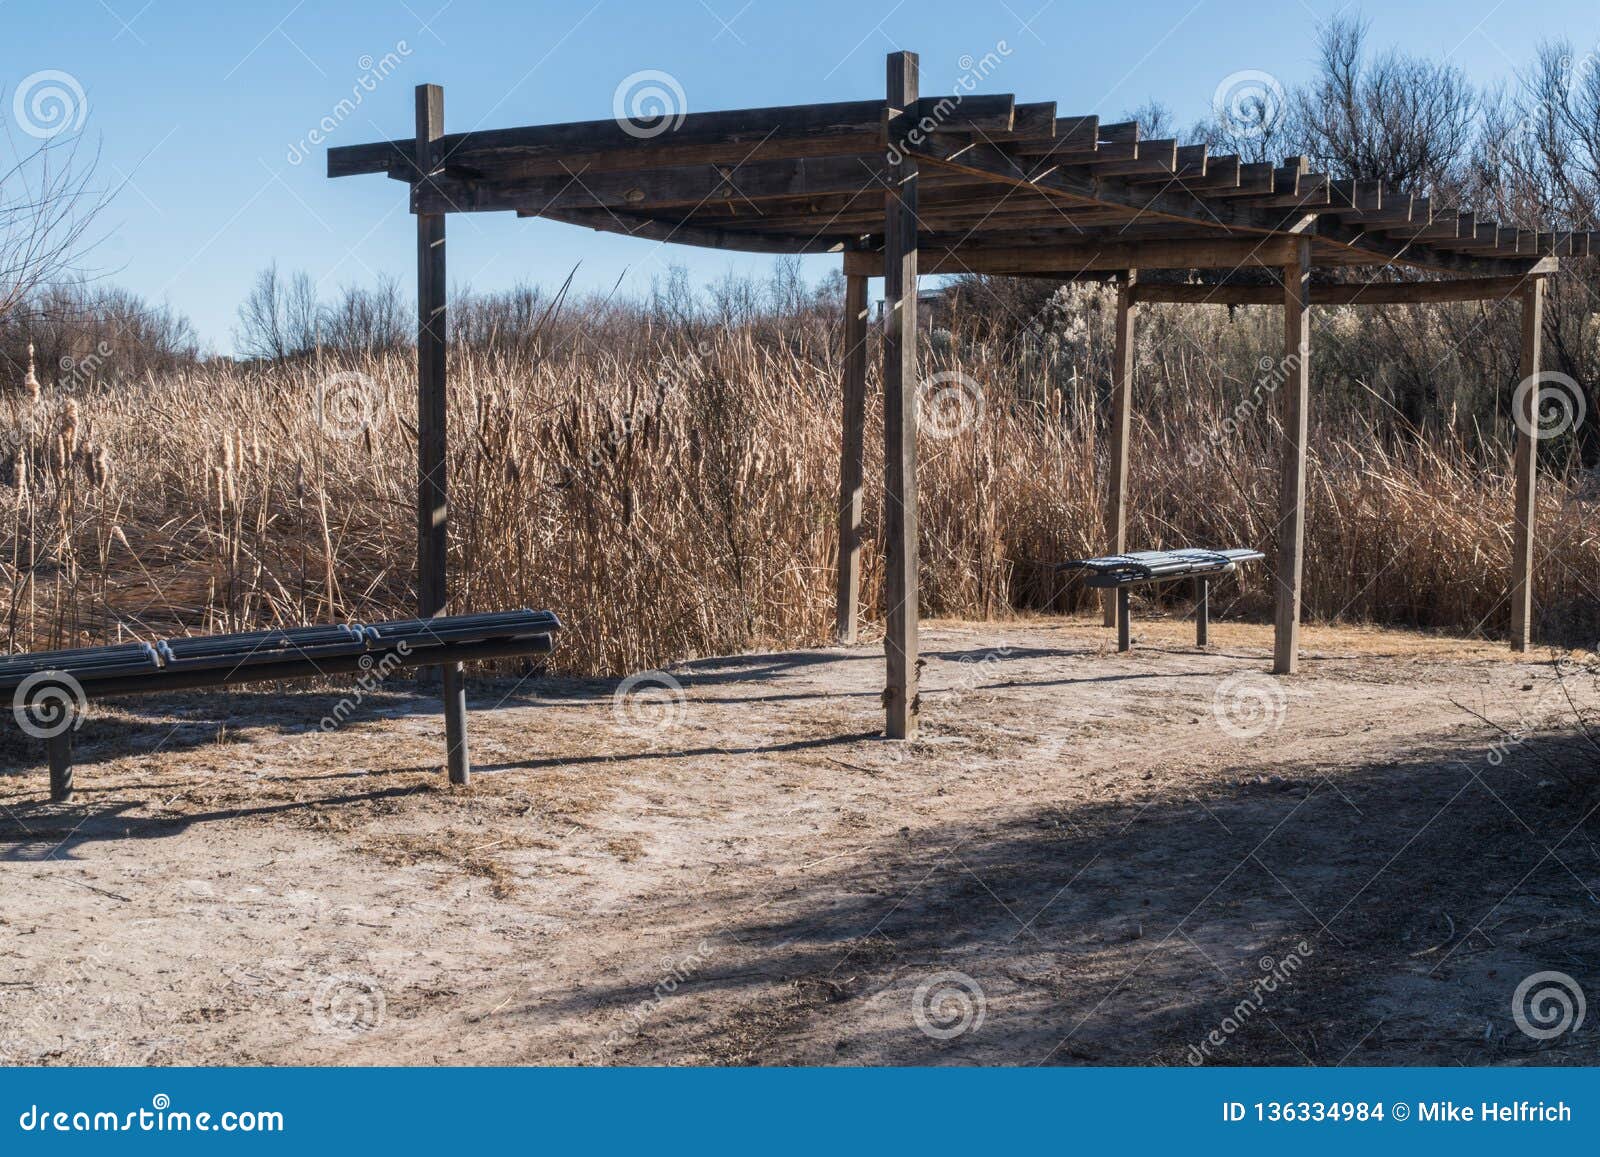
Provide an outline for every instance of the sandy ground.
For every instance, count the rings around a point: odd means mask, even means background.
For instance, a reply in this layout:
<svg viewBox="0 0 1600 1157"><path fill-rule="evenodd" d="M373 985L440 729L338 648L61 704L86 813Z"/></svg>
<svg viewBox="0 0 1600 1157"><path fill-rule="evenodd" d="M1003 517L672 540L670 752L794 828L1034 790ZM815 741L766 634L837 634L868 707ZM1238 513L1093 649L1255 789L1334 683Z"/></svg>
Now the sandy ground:
<svg viewBox="0 0 1600 1157"><path fill-rule="evenodd" d="M365 697L341 728L317 730L341 696L323 692L181 696L99 709L79 734L78 800L52 807L31 749L7 740L16 775L0 779L0 1061L8 1063L882 1064L1597 1063L1597 1013L1544 1039L1519 1029L1512 1002L1526 977L1552 971L1522 993L1534 1030L1561 1022L1549 985L1600 988L1600 851L1587 783L1600 757L1567 737L1574 710L1595 707L1593 670L1514 660L1501 646L1354 629L1309 629L1303 674L1271 680L1267 627L1219 623L1202 653L1181 621L1142 621L1126 656L1089 620L1038 619L997 625L926 623L922 739L908 746L877 739L882 662L876 645L704 660L672 669L683 697L637 685L617 704L615 682L484 682L473 685L474 784L451 790L440 772L442 725L432 700L407 686Z"/></svg>

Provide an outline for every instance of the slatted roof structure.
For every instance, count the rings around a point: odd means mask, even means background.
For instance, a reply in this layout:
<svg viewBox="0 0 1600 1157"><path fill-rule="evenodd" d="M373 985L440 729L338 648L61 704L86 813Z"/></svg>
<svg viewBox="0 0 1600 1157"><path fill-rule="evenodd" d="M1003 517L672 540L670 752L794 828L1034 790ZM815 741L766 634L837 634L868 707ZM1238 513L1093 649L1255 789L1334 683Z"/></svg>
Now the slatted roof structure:
<svg viewBox="0 0 1600 1157"><path fill-rule="evenodd" d="M650 240L749 252L840 255L846 277L844 415L841 475L838 631L844 642L856 637L867 335L866 278L885 277L884 359L887 565L887 734L912 737L917 716L916 285L919 274L975 273L1117 280L1118 302L1106 549L1123 553L1134 320L1140 302L1279 304L1286 314L1278 396L1285 433L1277 566L1275 673L1292 673L1297 665L1309 394L1309 310L1312 305L1519 299L1523 311L1523 381L1538 375L1543 284L1564 256L1600 256L1600 233L1526 230L1439 205L1409 191L1310 171L1304 157L1257 165L1169 139L1143 139L1138 123L1103 123L1093 115L1060 116L1054 102L1020 103L1012 95L920 95L916 54L891 53L883 99L607 120L446 134L440 88L418 86L414 137L329 149L329 177L380 173L407 184L419 230L419 604L424 616L445 608L445 217L460 212L512 212ZM1530 636L1535 390L1518 390L1514 555L1511 567L1512 645L1525 650Z"/></svg>

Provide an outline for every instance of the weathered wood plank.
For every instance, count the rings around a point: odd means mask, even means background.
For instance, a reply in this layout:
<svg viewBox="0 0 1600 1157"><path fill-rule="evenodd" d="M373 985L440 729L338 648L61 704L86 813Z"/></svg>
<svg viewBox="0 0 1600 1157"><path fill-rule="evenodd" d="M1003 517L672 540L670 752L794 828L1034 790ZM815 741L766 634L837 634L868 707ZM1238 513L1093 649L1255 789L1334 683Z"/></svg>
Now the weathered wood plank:
<svg viewBox="0 0 1600 1157"><path fill-rule="evenodd" d="M1283 273L1284 337L1282 359L1275 376L1279 378L1281 424L1283 440L1280 476L1273 673L1294 674L1298 665L1302 590L1309 396L1310 331L1309 326L1311 255L1310 239L1302 239L1294 261L1285 266Z"/></svg>
<svg viewBox="0 0 1600 1157"><path fill-rule="evenodd" d="M1119 279L1116 307L1111 405L1107 523L1107 554L1118 555L1126 553L1127 497L1135 346L1134 335L1136 307L1132 292L1137 283L1137 270L1130 270ZM1107 591L1104 597L1105 626L1117 626L1118 602Z"/></svg>
<svg viewBox="0 0 1600 1157"><path fill-rule="evenodd" d="M1337 285L1315 285L1310 290L1311 305L1370 305L1417 304L1506 299L1520 294L1529 278L1520 274L1496 277L1423 282ZM1277 304L1284 300L1282 287L1269 285L1168 285L1146 283L1136 288L1136 301L1153 303L1240 305L1260 305Z"/></svg>
<svg viewBox="0 0 1600 1157"><path fill-rule="evenodd" d="M842 330L843 348L842 402L843 409L838 520L839 550L836 590L836 639L843 644L855 644L858 636L859 597L865 438L865 410L868 348L867 299L867 278L857 275L847 276Z"/></svg>
<svg viewBox="0 0 1600 1157"><path fill-rule="evenodd" d="M925 246L920 267L926 273L957 273L965 271L992 273L1056 273L1071 277L1072 273L1096 270L1151 269L1236 268L1243 265L1280 266L1296 246L1296 238L1267 236L1214 240L1111 242L1070 245L1051 244L1047 237L1034 242L1019 238L1014 244L1002 246L954 245L960 239L933 237L920 238L919 244ZM858 252L846 254L846 271L868 276L883 276L884 262L881 252Z"/></svg>
<svg viewBox="0 0 1600 1157"><path fill-rule="evenodd" d="M1514 396L1516 430L1513 469L1515 491L1513 517L1513 547L1511 565L1511 647L1516 652L1527 652L1531 642L1534 547L1537 496L1536 491L1539 375L1542 368L1542 335L1544 292L1544 278L1529 279L1522 292L1520 382Z"/></svg>
<svg viewBox="0 0 1600 1157"><path fill-rule="evenodd" d="M524 211L532 215L554 210L589 210L616 209L645 215L675 208L697 208L725 203L757 215L763 202L834 195L852 196L875 191L880 200L887 175L881 157L848 156L755 162L737 166L698 165L661 167L633 172L590 172L579 168L557 175L495 180L442 176L420 191L415 206L425 212Z"/></svg>
<svg viewBox="0 0 1600 1157"><path fill-rule="evenodd" d="M439 142L440 161L458 170L501 176L557 174L581 165L595 171L631 170L700 162L730 164L775 158L882 153L885 107L883 101L859 101L683 114L661 123L640 124L614 119L447 134ZM1009 131L1015 100L1008 93L988 96L931 97L918 104L916 124L929 123L934 134ZM391 167L405 168L411 160L409 142L383 141L328 149L328 177L390 172Z"/></svg>
<svg viewBox="0 0 1600 1157"><path fill-rule="evenodd" d="M417 214L418 377L418 605L421 618L442 614L447 604L448 504L446 470L447 432L447 301L445 215L433 213ZM448 779L453 784L466 784L470 778L463 665L451 662L442 668L443 706L446 726ZM431 174L440 164L444 113L442 87L427 84L417 86L414 158L420 171Z"/></svg>
<svg viewBox="0 0 1600 1157"><path fill-rule="evenodd" d="M918 647L919 561L916 474L919 396L917 304L918 266L917 206L919 162L908 152L896 163L885 215L883 372L884 390L886 573L885 640L887 675L884 697L887 736L892 739L915 739L920 708ZM919 63L916 54L899 52L887 57L887 95L890 104L904 106L917 99Z"/></svg>

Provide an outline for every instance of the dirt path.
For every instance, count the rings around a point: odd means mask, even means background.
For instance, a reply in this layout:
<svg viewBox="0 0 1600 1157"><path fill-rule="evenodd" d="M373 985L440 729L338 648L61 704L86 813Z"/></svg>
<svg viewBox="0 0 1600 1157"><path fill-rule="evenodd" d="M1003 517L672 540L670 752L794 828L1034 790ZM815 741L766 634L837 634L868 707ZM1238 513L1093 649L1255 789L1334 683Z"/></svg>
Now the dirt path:
<svg viewBox="0 0 1600 1157"><path fill-rule="evenodd" d="M473 725L474 785L451 791L438 771L443 729L430 699L399 692L371 699L338 731L314 730L338 695L181 696L97 714L80 734L79 803L44 805L41 773L0 779L0 1060L9 1063L1249 1063L1596 1063L1594 1023L1538 1041L1513 1022L1512 993L1529 974L1556 970L1594 991L1600 982L1600 855L1575 776L1595 773L1596 757L1557 734L1572 706L1594 707L1593 679L1511 659L1498 647L1352 629L1309 630L1306 673L1284 682L1265 677L1268 629L1221 623L1209 654L1194 650L1182 623L1140 623L1140 648L1118 657L1091 623L1046 619L996 625L927 624L923 739L906 746L878 740L881 651L870 646L702 661L675 668L682 702L637 693L618 711L611 683L478 684Z"/></svg>

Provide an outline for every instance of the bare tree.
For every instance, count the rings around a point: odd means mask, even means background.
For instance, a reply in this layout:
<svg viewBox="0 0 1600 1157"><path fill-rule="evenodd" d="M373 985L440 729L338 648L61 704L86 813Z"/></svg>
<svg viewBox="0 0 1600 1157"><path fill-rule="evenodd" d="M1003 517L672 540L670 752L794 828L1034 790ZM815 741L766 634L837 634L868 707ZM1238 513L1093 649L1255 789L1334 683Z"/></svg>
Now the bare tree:
<svg viewBox="0 0 1600 1157"><path fill-rule="evenodd" d="M1321 33L1318 76L1310 85L1293 93L1284 138L1311 159L1312 166L1346 178L1381 179L1394 188L1450 194L1458 190L1478 124L1479 96L1459 68L1441 61L1430 61L1393 50L1374 57L1365 52L1368 25L1359 19L1336 18Z"/></svg>
<svg viewBox="0 0 1600 1157"><path fill-rule="evenodd" d="M79 272L79 263L91 247L88 231L110 197L93 181L98 155L84 152L82 135L75 131L47 133L35 142L19 140L16 128L7 121L6 138L12 160L0 170L0 317L5 317L25 303L38 289L56 279Z"/></svg>
<svg viewBox="0 0 1600 1157"><path fill-rule="evenodd" d="M313 282L307 273L300 272L285 281L275 262L259 272L251 289L238 311L239 324L235 332L236 345L244 356L279 361L308 354L316 348L322 323L322 312Z"/></svg>
<svg viewBox="0 0 1600 1157"><path fill-rule="evenodd" d="M337 302L324 311L323 343L339 352L374 354L403 348L410 340L413 318L396 280L384 275L373 289L353 287L345 288Z"/></svg>

